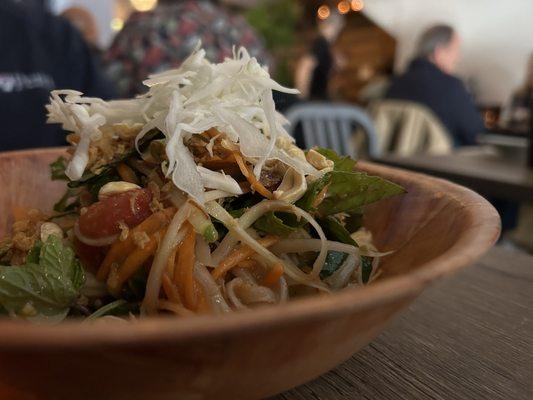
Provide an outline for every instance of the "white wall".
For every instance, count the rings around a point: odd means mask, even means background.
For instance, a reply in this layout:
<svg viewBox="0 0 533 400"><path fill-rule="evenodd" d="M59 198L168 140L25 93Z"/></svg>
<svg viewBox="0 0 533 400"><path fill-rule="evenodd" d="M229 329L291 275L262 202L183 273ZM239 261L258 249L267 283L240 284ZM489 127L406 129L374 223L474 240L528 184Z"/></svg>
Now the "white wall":
<svg viewBox="0 0 533 400"><path fill-rule="evenodd" d="M463 56L458 73L464 79L473 84L473 88L479 102L490 103L500 103L506 100L512 91L523 82L528 57L533 51L533 0L366 0L365 5L365 13L395 37L398 43L396 66L400 70L404 68L411 56L419 34L427 27L439 22L449 23L459 31L463 40Z"/></svg>
<svg viewBox="0 0 533 400"><path fill-rule="evenodd" d="M80 6L85 8L91 12L94 16L99 30L99 43L102 48L108 48L114 34L110 26L110 22L113 17L114 0L52 0L52 7L55 12L59 14L65 9L72 6Z"/></svg>

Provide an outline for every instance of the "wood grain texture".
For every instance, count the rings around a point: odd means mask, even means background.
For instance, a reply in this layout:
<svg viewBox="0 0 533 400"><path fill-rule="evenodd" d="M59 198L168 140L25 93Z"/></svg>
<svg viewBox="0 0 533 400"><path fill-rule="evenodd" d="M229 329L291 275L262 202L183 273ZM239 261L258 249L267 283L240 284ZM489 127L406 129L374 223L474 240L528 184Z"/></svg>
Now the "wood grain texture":
<svg viewBox="0 0 533 400"><path fill-rule="evenodd" d="M439 156L421 155L406 157L391 155L385 155L375 160L380 163L424 173L447 179L470 188L486 196L491 196L514 201L525 202L533 200L533 169L528 169L524 160L485 154L457 154L453 154Z"/></svg>
<svg viewBox="0 0 533 400"><path fill-rule="evenodd" d="M393 316L401 312L433 281L469 265L493 245L500 233L499 217L493 208L479 195L451 183L421 175L360 162L359 168L404 185L409 193L383 202L378 206L369 207L364 224L374 233L378 248L396 250L382 261L383 278L365 288L346 290L331 296L315 296L274 307L222 316L202 316L187 318L152 318L129 324L101 324L89 325L71 321L52 327L27 325L5 320L0 321L0 398L8 397L12 400L39 399L174 399L254 399L281 392L318 376L344 361L367 344L383 330ZM6 227L13 202L24 200L22 205L49 207L62 193L44 177L50 163L62 150L42 150L0 154L0 173L6 187L17 191L16 196L9 190L0 192L0 226Z"/></svg>
<svg viewBox="0 0 533 400"><path fill-rule="evenodd" d="M451 400L460 399L529 400L533 398L533 257L516 251L494 248L474 266L434 286L426 292L378 338L343 365L312 382L270 400L300 400L307 399L326 400L359 399L420 399Z"/></svg>

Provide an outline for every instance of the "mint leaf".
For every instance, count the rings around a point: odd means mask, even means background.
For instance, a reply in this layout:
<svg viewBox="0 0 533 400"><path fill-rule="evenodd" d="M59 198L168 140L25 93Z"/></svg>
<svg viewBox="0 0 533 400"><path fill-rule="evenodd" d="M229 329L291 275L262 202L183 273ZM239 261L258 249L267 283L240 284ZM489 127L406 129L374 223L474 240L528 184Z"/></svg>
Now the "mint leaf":
<svg viewBox="0 0 533 400"><path fill-rule="evenodd" d="M405 189L398 185L377 176L370 176L365 173L359 172L350 172L334 171L330 173L331 177L326 198L322 201L318 207L319 213L325 216L345 212L355 211L365 205L399 194L405 193Z"/></svg>
<svg viewBox="0 0 533 400"><path fill-rule="evenodd" d="M334 151L330 149L326 148L315 148L314 150L318 152L330 160L334 162L334 170L337 171L352 172L354 169L357 162L348 156L340 156Z"/></svg>
<svg viewBox="0 0 533 400"><path fill-rule="evenodd" d="M44 244L38 243L36 247L40 246L38 261L36 255L37 250L31 251L29 255L29 263L22 266L0 266L0 304L10 315L36 322L58 322L65 318L71 306L79 295L79 291L85 280L84 272L72 249L64 246L60 238L51 235Z"/></svg>

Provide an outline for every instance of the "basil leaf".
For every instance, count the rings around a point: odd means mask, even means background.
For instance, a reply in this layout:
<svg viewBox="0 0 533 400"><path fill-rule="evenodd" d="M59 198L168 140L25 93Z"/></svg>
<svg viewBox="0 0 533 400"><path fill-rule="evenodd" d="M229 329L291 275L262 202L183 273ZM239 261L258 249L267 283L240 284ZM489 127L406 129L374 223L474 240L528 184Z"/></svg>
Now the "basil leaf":
<svg viewBox="0 0 533 400"><path fill-rule="evenodd" d="M326 173L320 178L311 183L308 188L304 194L295 204L298 207L304 210L312 213L316 211L315 204L318 196L326 186L330 183L331 177L331 173Z"/></svg>
<svg viewBox="0 0 533 400"><path fill-rule="evenodd" d="M326 198L319 204L318 209L321 215L330 215L345 212L354 211L365 205L399 194L405 193L405 189L396 184L377 176L370 176L365 173L359 172L350 172L334 171L330 173L331 179Z"/></svg>
<svg viewBox="0 0 533 400"><path fill-rule="evenodd" d="M324 232L329 240L337 241L355 246L357 246L356 242L351 238L350 234L337 218L330 216L317 220L324 231ZM320 275L323 278L327 278L340 268L342 264L346 261L347 254L340 252L332 251L328 251L325 263Z"/></svg>
<svg viewBox="0 0 533 400"><path fill-rule="evenodd" d="M369 281L371 273L373 269L373 258L368 256L361 256L361 257L362 279L363 283L367 283Z"/></svg>
<svg viewBox="0 0 533 400"><path fill-rule="evenodd" d="M340 268L347 258L347 254L341 252L335 251L328 251L324 265L320 273L321 280L330 276Z"/></svg>
<svg viewBox="0 0 533 400"><path fill-rule="evenodd" d="M286 213L280 213L268 212L261 217L253 224L254 228L263 232L272 234L283 237L287 236L298 228L298 224L294 215Z"/></svg>
<svg viewBox="0 0 533 400"><path fill-rule="evenodd" d="M343 226L337 218L330 216L326 216L328 217L322 218L318 221L325 233L327 238L330 240L338 241L350 245L357 246L356 242L351 238L350 234L347 229Z"/></svg>
<svg viewBox="0 0 533 400"><path fill-rule="evenodd" d="M330 149L326 148L315 148L314 150L318 152L330 160L334 162L334 170L337 171L352 172L354 169L357 162L348 156L340 156L334 151Z"/></svg>
<svg viewBox="0 0 533 400"><path fill-rule="evenodd" d="M69 179L66 175L65 173L66 169L66 160L63 156L59 156L57 160L50 164L51 178L53 180L63 180L68 181Z"/></svg>
<svg viewBox="0 0 533 400"><path fill-rule="evenodd" d="M0 305L7 310L10 315L36 322L58 322L65 318L70 308L78 296L81 287L85 281L84 272L72 249L64 246L61 239L51 235L44 244L40 244L38 263L31 263L21 266L0 266ZM31 262L36 260L36 249L30 255Z"/></svg>
<svg viewBox="0 0 533 400"><path fill-rule="evenodd" d="M358 231L363 225L363 213L358 210L353 212L347 213L347 215L344 220L344 226L348 232L352 233Z"/></svg>

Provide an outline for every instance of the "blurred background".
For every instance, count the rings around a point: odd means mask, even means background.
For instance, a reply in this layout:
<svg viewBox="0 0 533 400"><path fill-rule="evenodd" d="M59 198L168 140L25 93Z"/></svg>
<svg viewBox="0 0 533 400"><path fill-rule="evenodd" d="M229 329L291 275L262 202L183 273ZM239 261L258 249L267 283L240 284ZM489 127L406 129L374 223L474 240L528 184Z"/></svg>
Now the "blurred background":
<svg viewBox="0 0 533 400"><path fill-rule="evenodd" d="M246 46L282 84L299 88L301 96L275 95L276 105L292 123L291 132L301 147L328 146L343 154L436 175L470 187L491 200L501 214L504 228L503 244L533 250L533 161L531 117L533 90L533 24L523 16L533 15L533 2L526 0L447 0L219 0L2 0L0 10L0 67L0 151L64 144L64 134L56 127L45 125L44 105L52 88L69 88L106 99L130 97L143 92L142 80L149 74L178 66L201 39L211 61L221 61L232 54L232 46Z"/></svg>

